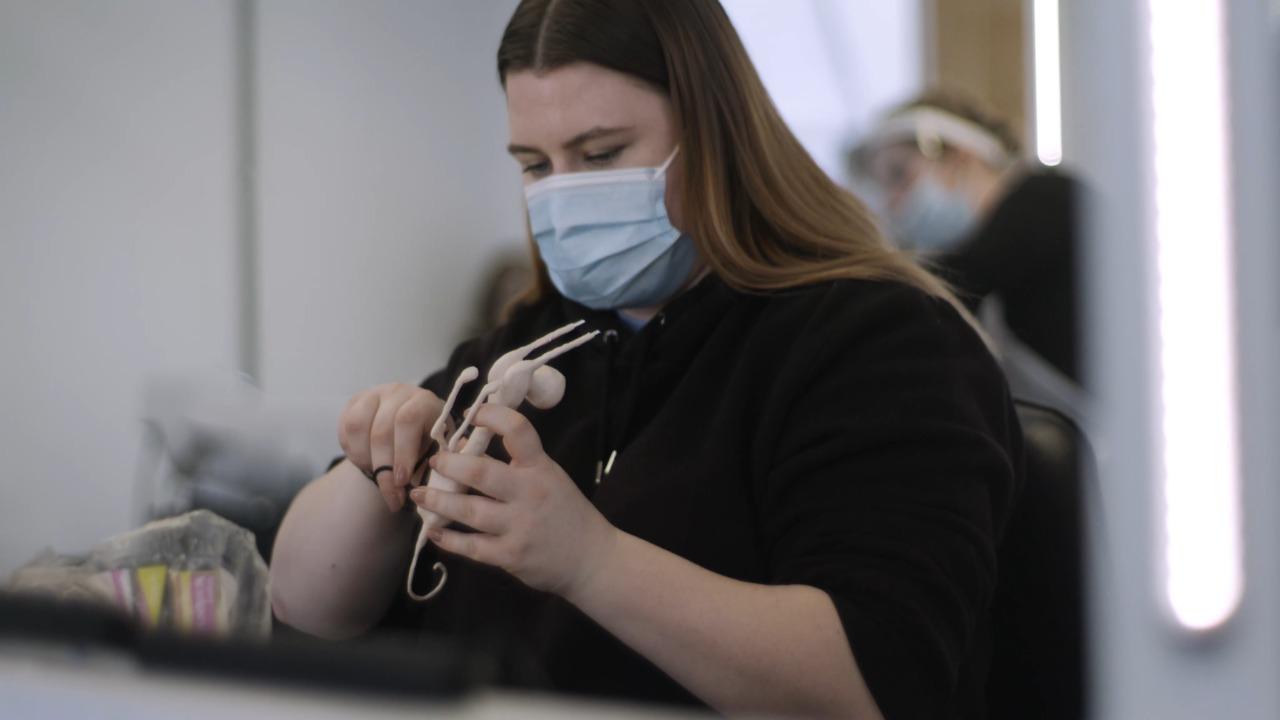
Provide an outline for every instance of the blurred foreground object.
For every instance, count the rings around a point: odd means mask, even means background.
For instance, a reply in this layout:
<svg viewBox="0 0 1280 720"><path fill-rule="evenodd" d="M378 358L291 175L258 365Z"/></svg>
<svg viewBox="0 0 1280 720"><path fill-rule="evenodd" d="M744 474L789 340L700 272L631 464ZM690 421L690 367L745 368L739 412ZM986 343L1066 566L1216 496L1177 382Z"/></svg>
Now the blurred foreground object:
<svg viewBox="0 0 1280 720"><path fill-rule="evenodd" d="M5 589L18 593L46 595L61 601L85 601L111 606L136 619L142 627L170 629L181 633L266 638L271 630L267 567L255 547L254 534L208 511L202 510L150 523L138 529L109 538L83 556L62 556L48 550L14 573Z"/></svg>
<svg viewBox="0 0 1280 720"><path fill-rule="evenodd" d="M334 422L346 398L292 399L276 397L263 392L238 374L183 374L148 378L143 395L145 443L137 473L136 497L138 523L201 509L209 510L254 533L259 554L269 562L275 532L292 498L307 482L325 472L322 460L338 452Z"/></svg>

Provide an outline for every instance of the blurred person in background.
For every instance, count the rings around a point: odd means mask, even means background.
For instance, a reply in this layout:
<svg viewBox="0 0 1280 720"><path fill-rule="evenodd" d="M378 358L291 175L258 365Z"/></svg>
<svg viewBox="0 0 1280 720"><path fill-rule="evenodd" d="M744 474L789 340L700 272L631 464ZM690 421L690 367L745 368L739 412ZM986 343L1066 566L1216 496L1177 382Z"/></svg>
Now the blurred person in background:
<svg viewBox="0 0 1280 720"><path fill-rule="evenodd" d="M354 396L338 422L345 456L297 495L278 534L271 568L273 607L279 620L310 634L340 639L394 626L492 644L503 657L528 657L546 689L654 702L703 704L727 712L829 717L983 717L997 550L1022 481L1022 437L1004 378L964 310L941 282L883 239L865 206L826 177L783 122L717 0L523 0L503 33L496 64L507 102L511 152L524 176L535 282L503 325L456 348L448 364L420 385L384 384ZM484 458L437 451L429 466L476 491L467 495L423 487L416 465L454 379L465 366L487 369L499 355L576 319L605 332L553 364L568 380L563 401L548 410L483 405L474 420L502 438ZM458 523L429 537L448 557L448 579L439 596L417 606L406 599L405 576L414 543L415 503ZM475 382L458 399L462 408L474 399ZM431 579L427 560L414 586Z"/></svg>
<svg viewBox="0 0 1280 720"><path fill-rule="evenodd" d="M1020 161L1020 144L1007 122L960 92L933 89L889 112L851 154L852 172L871 205L884 217L897 244L912 251L959 291L960 297L975 310L983 300L993 296L1000 301L1008 330L1072 382L1079 383L1077 240L1078 183L1068 174Z"/></svg>

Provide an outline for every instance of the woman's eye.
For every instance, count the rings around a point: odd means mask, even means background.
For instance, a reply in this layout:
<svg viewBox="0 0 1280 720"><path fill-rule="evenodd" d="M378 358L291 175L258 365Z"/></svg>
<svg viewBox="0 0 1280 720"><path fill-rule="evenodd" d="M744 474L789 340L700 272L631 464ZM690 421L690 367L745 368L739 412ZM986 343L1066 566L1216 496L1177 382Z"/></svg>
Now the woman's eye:
<svg viewBox="0 0 1280 720"><path fill-rule="evenodd" d="M522 172L525 174L537 176L546 174L549 170L550 163L544 160L539 162L526 164L522 166Z"/></svg>
<svg viewBox="0 0 1280 720"><path fill-rule="evenodd" d="M604 152L585 155L585 162L589 165L594 165L598 166L607 164L617 158L624 148L620 146Z"/></svg>

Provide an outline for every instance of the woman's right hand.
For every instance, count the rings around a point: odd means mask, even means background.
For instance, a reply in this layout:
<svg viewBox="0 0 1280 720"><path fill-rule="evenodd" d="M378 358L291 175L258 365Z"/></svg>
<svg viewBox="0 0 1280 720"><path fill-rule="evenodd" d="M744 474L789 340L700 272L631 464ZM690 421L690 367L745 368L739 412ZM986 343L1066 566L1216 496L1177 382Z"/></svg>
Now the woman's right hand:
<svg viewBox="0 0 1280 720"><path fill-rule="evenodd" d="M379 467L392 466L392 470L379 473L377 479L378 487L389 509L395 513L405 505L408 486L419 484L428 467L424 462L416 473L413 468L430 442L428 434L443 408L443 403L434 393L413 385L393 383L377 386L357 394L348 403L340 416L339 429L339 442L348 460L367 476Z"/></svg>

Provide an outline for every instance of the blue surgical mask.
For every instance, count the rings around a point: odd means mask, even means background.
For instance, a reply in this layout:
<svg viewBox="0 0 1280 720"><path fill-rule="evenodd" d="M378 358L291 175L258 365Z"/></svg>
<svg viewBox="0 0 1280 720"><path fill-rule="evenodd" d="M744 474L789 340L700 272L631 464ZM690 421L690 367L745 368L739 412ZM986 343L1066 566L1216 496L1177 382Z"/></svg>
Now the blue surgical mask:
<svg viewBox="0 0 1280 720"><path fill-rule="evenodd" d="M928 253L944 252L955 247L967 238L977 221L977 215L965 197L959 192L949 189L931 175L926 174L918 179L910 191L900 211L891 218L892 228L899 241L911 249Z"/></svg>
<svg viewBox="0 0 1280 720"><path fill-rule="evenodd" d="M552 175L528 186L525 191L532 232L553 284L565 297L594 309L644 308L658 306L673 296L689 278L697 262L697 252L691 240L671 225L665 205L666 171L676 155L676 151L659 167L596 171Z"/></svg>

